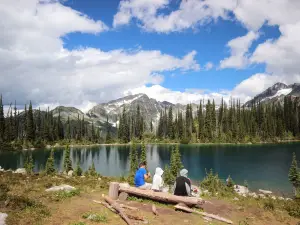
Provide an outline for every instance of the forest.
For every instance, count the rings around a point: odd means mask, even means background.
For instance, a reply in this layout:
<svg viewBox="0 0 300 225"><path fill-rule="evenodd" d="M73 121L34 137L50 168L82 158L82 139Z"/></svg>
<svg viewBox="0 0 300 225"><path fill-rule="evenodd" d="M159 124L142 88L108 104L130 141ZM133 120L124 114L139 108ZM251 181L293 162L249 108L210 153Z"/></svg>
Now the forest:
<svg viewBox="0 0 300 225"><path fill-rule="evenodd" d="M195 114L191 104L186 105L185 111L173 112L172 105L160 112L159 120L147 122L138 104L135 112L131 113L127 112L125 106L119 117L119 122L117 126L117 132L113 132L113 127L107 120L104 125L94 124L94 122L86 121L84 115L78 115L77 120L68 118L63 122L58 111L58 116L53 117L53 111L43 111L39 109L34 110L31 103L25 106L22 112L18 111L16 105L5 115L1 96L0 101L0 149L9 149L40 148L57 143L64 145L72 143L82 144L101 143L127 143L131 141L145 141L149 143L181 143L185 144L190 143L246 143L275 142L285 140L299 139L300 135L300 106L298 97L285 97L283 103L277 102L265 104L259 102L251 107L247 108L241 104L239 100L232 99L229 104L222 100L220 105L216 106L214 101L200 101Z"/></svg>

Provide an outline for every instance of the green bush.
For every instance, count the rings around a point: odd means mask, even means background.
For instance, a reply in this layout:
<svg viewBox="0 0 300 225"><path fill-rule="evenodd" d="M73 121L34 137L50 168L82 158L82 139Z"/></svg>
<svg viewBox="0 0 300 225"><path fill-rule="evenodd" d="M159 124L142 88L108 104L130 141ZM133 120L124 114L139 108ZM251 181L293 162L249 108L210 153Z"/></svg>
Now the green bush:
<svg viewBox="0 0 300 225"><path fill-rule="evenodd" d="M76 176L81 176L83 172L80 166L79 161L77 162L77 166L74 172Z"/></svg>
<svg viewBox="0 0 300 225"><path fill-rule="evenodd" d="M263 206L265 210L274 211L275 207L274 202L273 203L272 199L268 199L264 201Z"/></svg>
<svg viewBox="0 0 300 225"><path fill-rule="evenodd" d="M297 218L300 218L300 200L295 200L293 201L286 201L284 207L286 211L287 211L289 215Z"/></svg>
<svg viewBox="0 0 300 225"><path fill-rule="evenodd" d="M97 213L88 212L88 213L83 214L83 216L81 216L85 219L88 219L94 222L104 222L104 223L108 222L107 216L105 215L104 215Z"/></svg>

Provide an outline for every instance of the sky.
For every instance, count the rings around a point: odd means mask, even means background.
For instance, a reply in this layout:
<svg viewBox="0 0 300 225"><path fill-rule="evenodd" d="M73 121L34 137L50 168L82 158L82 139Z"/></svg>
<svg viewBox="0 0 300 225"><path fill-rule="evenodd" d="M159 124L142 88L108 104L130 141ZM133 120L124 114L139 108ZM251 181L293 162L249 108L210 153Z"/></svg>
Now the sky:
<svg viewBox="0 0 300 225"><path fill-rule="evenodd" d="M0 0L0 89L5 105L16 100L18 105L26 104L31 100L34 105L44 108L48 106L53 107L58 105L73 106L85 111L97 104L132 94L144 93L157 100L186 104L204 99L227 100L233 97L245 102L277 82L289 84L300 82L300 1L294 0L141 0Z"/></svg>

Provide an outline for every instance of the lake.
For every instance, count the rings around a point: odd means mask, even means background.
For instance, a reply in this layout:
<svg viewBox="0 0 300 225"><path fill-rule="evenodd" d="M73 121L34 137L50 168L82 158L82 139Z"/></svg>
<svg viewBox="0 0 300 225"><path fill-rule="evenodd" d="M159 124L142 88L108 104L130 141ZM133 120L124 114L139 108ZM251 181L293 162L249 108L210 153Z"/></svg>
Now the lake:
<svg viewBox="0 0 300 225"><path fill-rule="evenodd" d="M229 174L236 183L243 185L246 179L251 190L264 189L272 190L278 193L291 194L293 189L288 180L288 173L291 162L293 151L300 157L300 143L289 143L287 144L244 145L181 145L180 150L184 166L188 169L190 178L195 182L201 180L205 175L205 169L209 170L211 168L218 173L221 178L225 180ZM79 160L81 167L85 170L94 162L97 171L103 175L108 176L118 176L127 175L129 170L129 156L130 146L98 146L94 147L77 147L71 149L71 156L74 168ZM35 166L34 170L38 171L45 168L46 161L50 153L50 149L40 149L32 151L0 152L0 166L6 169L14 169L22 167L27 154L32 154ZM165 164L169 163L171 145L147 145L147 153L148 167L152 175L157 166L164 168ZM54 154L56 168L61 170L64 156L64 151L61 149L55 149Z"/></svg>

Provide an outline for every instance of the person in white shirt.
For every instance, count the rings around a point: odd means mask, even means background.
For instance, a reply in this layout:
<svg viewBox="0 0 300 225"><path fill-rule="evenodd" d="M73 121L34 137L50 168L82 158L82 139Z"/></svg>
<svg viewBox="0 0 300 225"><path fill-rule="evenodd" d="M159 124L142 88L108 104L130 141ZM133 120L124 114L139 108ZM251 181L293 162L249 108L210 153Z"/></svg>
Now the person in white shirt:
<svg viewBox="0 0 300 225"><path fill-rule="evenodd" d="M153 176L153 181L151 189L158 192L162 191L162 190L164 183L162 177L162 176L164 172L160 167L157 167L155 173L154 178Z"/></svg>

